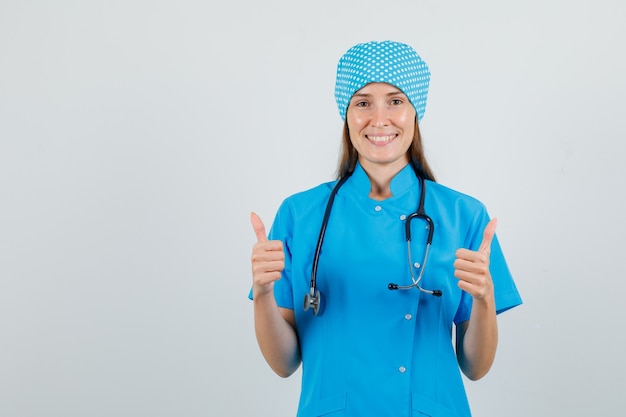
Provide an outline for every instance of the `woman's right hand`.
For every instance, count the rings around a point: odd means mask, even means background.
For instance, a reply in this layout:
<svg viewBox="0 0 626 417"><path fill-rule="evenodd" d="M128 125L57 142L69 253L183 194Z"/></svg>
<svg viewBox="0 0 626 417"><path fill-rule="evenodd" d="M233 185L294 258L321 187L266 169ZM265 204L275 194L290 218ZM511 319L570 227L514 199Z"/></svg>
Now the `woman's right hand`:
<svg viewBox="0 0 626 417"><path fill-rule="evenodd" d="M252 264L255 333L261 350L267 362L274 371L282 377L289 377L299 367L301 360L295 320L294 310L279 307L274 296L273 290L275 281L281 278L281 273L285 266L285 257L282 240L268 240L263 222L257 214L251 212L251 222L258 241L253 247L251 260Z"/></svg>
<svg viewBox="0 0 626 417"><path fill-rule="evenodd" d="M253 297L273 292L274 282L281 278L281 273L284 268L284 262L285 258L283 246L283 242L279 240L268 240L265 229L264 223L256 213L251 212L251 222L258 242L253 247L251 261L252 265L253 287Z"/></svg>

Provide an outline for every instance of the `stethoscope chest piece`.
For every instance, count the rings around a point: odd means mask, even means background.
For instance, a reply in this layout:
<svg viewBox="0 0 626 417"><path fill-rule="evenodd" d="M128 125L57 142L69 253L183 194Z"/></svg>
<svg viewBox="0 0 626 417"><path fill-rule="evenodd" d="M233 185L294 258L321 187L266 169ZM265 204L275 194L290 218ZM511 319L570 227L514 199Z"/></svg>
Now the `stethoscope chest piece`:
<svg viewBox="0 0 626 417"><path fill-rule="evenodd" d="M321 309L321 295L319 290L315 289L313 294L309 293L305 294L304 301L304 311L308 311L311 308L313 313L316 317L320 313Z"/></svg>
<svg viewBox="0 0 626 417"><path fill-rule="evenodd" d="M408 290L412 288L417 288L422 292L430 294L439 298L442 294L442 290L430 290L422 288L420 284L426 265L429 250L432 240L434 232L434 223L431 218L427 215L424 208L424 204L426 192L426 183L424 179L418 171L415 165L412 165L418 180L421 184L419 202L417 211L409 215L406 220L406 227L405 231L407 244L408 262L412 283L405 285L401 285L393 283L388 284L388 290ZM351 171L349 174L341 178L334 187L330 194L324 215L312 265L311 277L309 291L304 298L304 311L312 310L314 315L321 315L322 311L322 304L320 292L317 288L316 278L321 249L325 233L335 196L342 185L352 173ZM428 234L424 257L418 278L414 277L413 268L413 263L411 259L411 236L410 223L413 218L419 218L425 221L428 225Z"/></svg>

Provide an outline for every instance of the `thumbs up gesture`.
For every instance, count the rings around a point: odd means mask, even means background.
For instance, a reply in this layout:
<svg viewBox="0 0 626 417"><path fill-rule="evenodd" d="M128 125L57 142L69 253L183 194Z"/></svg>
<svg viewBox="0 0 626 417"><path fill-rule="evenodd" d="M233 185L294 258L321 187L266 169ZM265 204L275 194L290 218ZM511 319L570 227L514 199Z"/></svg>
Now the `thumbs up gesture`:
<svg viewBox="0 0 626 417"><path fill-rule="evenodd" d="M284 260L285 258L283 246L283 242L279 240L268 240L264 224L260 217L255 213L251 213L251 223L257 239L257 243L253 247L251 261L252 265L253 285L253 295L256 296L273 291L274 282L281 278L281 272L284 268Z"/></svg>
<svg viewBox="0 0 626 417"><path fill-rule="evenodd" d="M456 253L456 258L454 263L455 271L454 275L458 280L458 287L467 292L475 299L482 300L493 296L493 284L489 269L491 246L497 224L497 219L493 218L486 226L483 233L483 239L477 251L465 249L458 249Z"/></svg>

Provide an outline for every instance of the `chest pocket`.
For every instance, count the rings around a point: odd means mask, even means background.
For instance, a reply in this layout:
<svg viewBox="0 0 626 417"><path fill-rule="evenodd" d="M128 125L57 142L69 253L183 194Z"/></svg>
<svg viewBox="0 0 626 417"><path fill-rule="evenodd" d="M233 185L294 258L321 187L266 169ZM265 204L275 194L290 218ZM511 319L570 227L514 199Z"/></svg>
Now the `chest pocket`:
<svg viewBox="0 0 626 417"><path fill-rule="evenodd" d="M429 416L434 417L469 417L469 415L463 416L457 414L445 406L419 394L414 394L412 397L412 417L419 417Z"/></svg>
<svg viewBox="0 0 626 417"><path fill-rule="evenodd" d="M329 417L345 417L346 401L346 395L345 393L324 398L310 403L300 407L297 417L318 417L322 416Z"/></svg>

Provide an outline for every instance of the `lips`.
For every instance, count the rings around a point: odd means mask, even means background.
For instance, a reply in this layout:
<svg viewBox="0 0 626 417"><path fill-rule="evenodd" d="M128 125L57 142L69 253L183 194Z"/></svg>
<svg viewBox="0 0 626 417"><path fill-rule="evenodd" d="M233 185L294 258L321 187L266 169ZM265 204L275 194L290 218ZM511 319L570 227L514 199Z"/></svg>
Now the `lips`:
<svg viewBox="0 0 626 417"><path fill-rule="evenodd" d="M366 135L366 138L371 142L378 145L383 145L388 143L394 140L397 136L397 134L394 134L390 135Z"/></svg>

